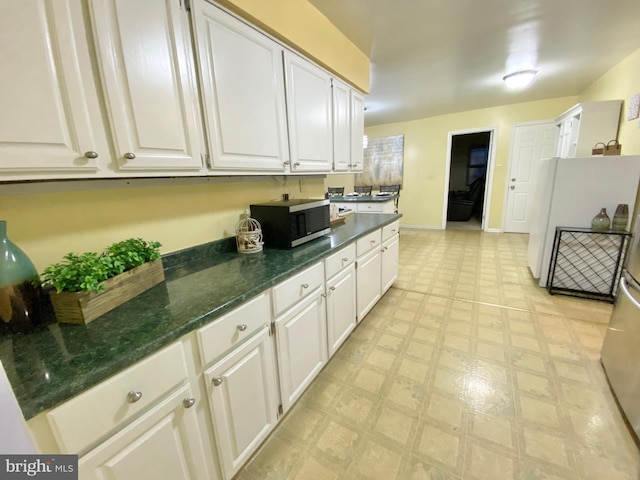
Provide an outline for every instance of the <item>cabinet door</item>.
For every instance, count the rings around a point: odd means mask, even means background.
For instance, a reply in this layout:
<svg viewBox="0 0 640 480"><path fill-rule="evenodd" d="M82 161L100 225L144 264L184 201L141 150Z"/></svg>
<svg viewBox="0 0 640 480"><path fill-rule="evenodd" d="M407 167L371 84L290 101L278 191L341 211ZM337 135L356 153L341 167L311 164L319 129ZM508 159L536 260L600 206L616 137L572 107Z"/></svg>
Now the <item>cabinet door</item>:
<svg viewBox="0 0 640 480"><path fill-rule="evenodd" d="M399 251L399 236L397 234L383 244L381 255L381 281L382 295L386 292L396 280L398 275Z"/></svg>
<svg viewBox="0 0 640 480"><path fill-rule="evenodd" d="M333 355L349 335L356 325L356 276L354 263L327 282L327 295L326 299L327 311L327 326L328 348L329 358Z"/></svg>
<svg viewBox="0 0 640 480"><path fill-rule="evenodd" d="M211 167L218 169L261 170L284 172L289 158L287 136L282 47L264 35L203 0L196 0L193 5L195 22L197 47L207 130L212 158Z"/></svg>
<svg viewBox="0 0 640 480"><path fill-rule="evenodd" d="M330 171L333 159L331 77L324 71L305 59L285 50L284 55L285 60L286 82L287 108L292 172L323 172Z"/></svg>
<svg viewBox="0 0 640 480"><path fill-rule="evenodd" d="M380 247L378 246L368 253L359 258L357 262L357 303L358 321L362 321L364 317L373 307L381 297L381 256Z"/></svg>
<svg viewBox="0 0 640 480"><path fill-rule="evenodd" d="M211 477L207 471L196 408L192 403L193 399L189 386L185 385L154 407L147 413L79 459L79 478L102 480L106 478L113 480L124 480L150 478L164 480L198 479L205 480Z"/></svg>
<svg viewBox="0 0 640 480"><path fill-rule="evenodd" d="M91 0L90 4L98 56L106 100L106 106L113 134L117 163L120 170L197 170L201 169L199 116L187 14L178 1L138 0L134 2L123 0Z"/></svg>
<svg viewBox="0 0 640 480"><path fill-rule="evenodd" d="M351 161L350 163L351 171L356 172L361 172L363 169L363 148L364 126L364 96L353 90L351 90L351 100L350 104L351 114Z"/></svg>
<svg viewBox="0 0 640 480"><path fill-rule="evenodd" d="M109 153L101 117L90 59L81 2L68 0L33 0L26 2L3 2L0 18L0 67L3 73L0 77L0 179L16 178L16 172L28 172L30 178L47 176L47 172L70 177L79 173L88 176L98 171L98 158L107 158Z"/></svg>
<svg viewBox="0 0 640 480"><path fill-rule="evenodd" d="M209 369L204 374L210 396L210 405L221 463L225 478L230 479L268 435L277 422L277 388L272 340L267 327Z"/></svg>
<svg viewBox="0 0 640 480"><path fill-rule="evenodd" d="M333 152L334 156L333 163L333 171L348 171L351 163L351 126L350 103L350 88L343 83L333 79L332 84L333 108Z"/></svg>
<svg viewBox="0 0 640 480"><path fill-rule="evenodd" d="M281 396L285 413L320 371L327 361L327 338L325 304L321 289L317 289L309 300L276 321L276 336L278 351L278 359L280 378Z"/></svg>

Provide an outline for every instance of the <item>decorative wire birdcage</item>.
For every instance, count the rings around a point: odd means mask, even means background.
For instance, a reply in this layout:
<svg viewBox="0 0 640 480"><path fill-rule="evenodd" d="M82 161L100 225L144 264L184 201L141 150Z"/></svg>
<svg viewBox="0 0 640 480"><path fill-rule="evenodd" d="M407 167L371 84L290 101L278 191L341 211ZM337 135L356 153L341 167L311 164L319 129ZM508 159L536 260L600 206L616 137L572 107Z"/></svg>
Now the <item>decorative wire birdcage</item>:
<svg viewBox="0 0 640 480"><path fill-rule="evenodd" d="M249 210L246 210L241 219L236 226L236 235L237 251L240 253L255 253L263 250L263 239L261 226L259 222L254 219L250 218Z"/></svg>

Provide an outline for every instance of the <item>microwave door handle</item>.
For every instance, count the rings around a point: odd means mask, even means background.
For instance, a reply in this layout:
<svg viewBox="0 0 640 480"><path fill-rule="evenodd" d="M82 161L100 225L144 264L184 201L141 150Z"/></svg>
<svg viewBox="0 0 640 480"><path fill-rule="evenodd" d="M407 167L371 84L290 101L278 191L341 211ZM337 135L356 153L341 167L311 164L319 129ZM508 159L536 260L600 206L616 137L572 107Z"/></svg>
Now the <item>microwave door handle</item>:
<svg viewBox="0 0 640 480"><path fill-rule="evenodd" d="M625 277L623 276L622 275L620 282L620 287L624 294L633 305L638 309L640 309L640 302L637 301L631 294L629 290L629 285Z"/></svg>

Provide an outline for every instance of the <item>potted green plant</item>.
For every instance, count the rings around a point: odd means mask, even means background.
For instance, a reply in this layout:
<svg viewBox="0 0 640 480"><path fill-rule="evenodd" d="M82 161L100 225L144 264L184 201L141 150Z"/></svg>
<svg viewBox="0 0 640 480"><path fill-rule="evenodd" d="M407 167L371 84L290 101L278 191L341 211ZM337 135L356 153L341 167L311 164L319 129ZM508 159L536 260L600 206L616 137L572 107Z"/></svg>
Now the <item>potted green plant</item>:
<svg viewBox="0 0 640 480"><path fill-rule="evenodd" d="M42 274L43 286L50 289L50 298L58 321L64 323L77 323L86 324L164 280L164 274L159 250L160 242L148 242L139 238L132 238L111 244L102 253L88 252L80 254L69 253L59 262L48 266Z"/></svg>

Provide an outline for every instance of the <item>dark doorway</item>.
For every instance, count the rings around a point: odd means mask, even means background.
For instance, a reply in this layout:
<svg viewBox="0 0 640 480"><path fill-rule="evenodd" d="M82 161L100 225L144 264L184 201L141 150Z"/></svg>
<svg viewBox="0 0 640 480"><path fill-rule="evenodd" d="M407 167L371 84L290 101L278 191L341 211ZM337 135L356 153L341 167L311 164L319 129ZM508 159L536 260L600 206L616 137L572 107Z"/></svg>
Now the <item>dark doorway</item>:
<svg viewBox="0 0 640 480"><path fill-rule="evenodd" d="M447 228L481 229L487 173L487 168L489 157L491 136L491 132L478 132L466 134L454 135L452 138L447 217Z"/></svg>

